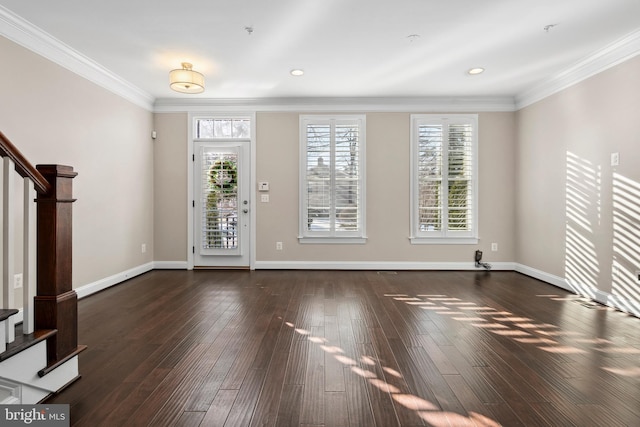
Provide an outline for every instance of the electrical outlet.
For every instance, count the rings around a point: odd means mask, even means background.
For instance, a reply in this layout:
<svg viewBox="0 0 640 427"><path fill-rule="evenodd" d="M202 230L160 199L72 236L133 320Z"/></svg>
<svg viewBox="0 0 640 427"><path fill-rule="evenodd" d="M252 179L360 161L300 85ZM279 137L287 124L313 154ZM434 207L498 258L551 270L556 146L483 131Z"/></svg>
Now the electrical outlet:
<svg viewBox="0 0 640 427"><path fill-rule="evenodd" d="M17 289L22 288L23 284L23 274L21 273L14 275L14 289Z"/></svg>
<svg viewBox="0 0 640 427"><path fill-rule="evenodd" d="M283 243L281 242L276 242L276 250L281 251L283 250Z"/></svg>
<svg viewBox="0 0 640 427"><path fill-rule="evenodd" d="M498 251L498 243L492 243L491 246L491 251L495 252Z"/></svg>
<svg viewBox="0 0 640 427"><path fill-rule="evenodd" d="M146 244L143 243L141 246L141 251L142 253L146 253Z"/></svg>
<svg viewBox="0 0 640 427"><path fill-rule="evenodd" d="M618 166L620 161L620 156L618 152L613 152L615 153L611 153L611 166Z"/></svg>
<svg viewBox="0 0 640 427"><path fill-rule="evenodd" d="M269 201L269 194L261 194L261 202L264 203L268 203Z"/></svg>

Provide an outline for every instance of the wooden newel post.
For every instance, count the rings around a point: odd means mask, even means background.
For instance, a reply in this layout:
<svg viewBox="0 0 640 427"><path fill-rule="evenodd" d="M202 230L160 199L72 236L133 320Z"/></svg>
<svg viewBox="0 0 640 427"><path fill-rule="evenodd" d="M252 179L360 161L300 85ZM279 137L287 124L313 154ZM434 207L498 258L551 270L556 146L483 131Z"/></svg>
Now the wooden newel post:
<svg viewBox="0 0 640 427"><path fill-rule="evenodd" d="M51 190L46 194L37 194L37 233L38 237L37 254L37 295L35 299L35 329L56 329L58 333L47 341L48 364L51 365L77 351L77 294L72 288L72 204L75 200L72 196L72 180L77 174L71 166L55 165L37 165L36 169L45 177L51 186Z"/></svg>

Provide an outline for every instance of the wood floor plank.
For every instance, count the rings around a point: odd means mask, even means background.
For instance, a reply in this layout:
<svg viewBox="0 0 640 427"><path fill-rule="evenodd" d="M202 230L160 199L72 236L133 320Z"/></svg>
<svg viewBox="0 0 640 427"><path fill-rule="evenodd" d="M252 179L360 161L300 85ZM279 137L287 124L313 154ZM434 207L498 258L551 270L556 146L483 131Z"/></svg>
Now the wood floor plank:
<svg viewBox="0 0 640 427"><path fill-rule="evenodd" d="M285 384L293 384L304 385L308 361L308 355L310 343L306 340L294 340L291 345L291 351L289 355L288 364L285 379Z"/></svg>
<svg viewBox="0 0 640 427"><path fill-rule="evenodd" d="M473 419L472 414L480 414L492 419L496 418L495 417L490 409L495 405L486 405L475 392L471 388L462 375L443 375L450 387L465 407L466 413L460 415L465 416L471 420Z"/></svg>
<svg viewBox="0 0 640 427"><path fill-rule="evenodd" d="M377 376L376 380L381 380L382 382L377 381L373 384L384 391L387 390L391 397L397 419L400 425L420 426L424 424L412 404L416 399L416 390L409 387L402 372L402 368L398 365L393 348L397 351L402 351L404 346L403 341L399 338L388 338L383 334L381 329L375 328L371 330L372 338L372 346L375 350L379 364L374 365L376 369L374 371Z"/></svg>
<svg viewBox="0 0 640 427"><path fill-rule="evenodd" d="M364 378L367 391L370 401L375 425L382 426L399 426L400 424L389 389L383 379L382 370L375 351L372 344L360 345L360 355L359 360L369 360L373 362L360 364L359 371L354 371Z"/></svg>
<svg viewBox="0 0 640 427"><path fill-rule="evenodd" d="M453 346L445 347L441 347L429 336L419 335L418 340L422 347L431 359L442 375L458 375L459 373L450 359L448 353L453 350Z"/></svg>
<svg viewBox="0 0 640 427"><path fill-rule="evenodd" d="M300 425L300 420L303 395L303 385L297 384L289 384L285 383L283 387L282 395L277 415L276 424L279 427L296 427Z"/></svg>
<svg viewBox="0 0 640 427"><path fill-rule="evenodd" d="M364 271L198 271L156 270L79 301L79 341L90 347L79 356L82 378L46 402L70 404L72 427L155 426L336 426L379 427L431 425L436 426L605 426L640 425L640 378L637 361L640 354L640 319L588 303L583 299L516 272Z"/></svg>
<svg viewBox="0 0 640 427"><path fill-rule="evenodd" d="M178 427L199 427L205 415L205 412L188 412L186 411L182 413L173 426Z"/></svg>
<svg viewBox="0 0 640 427"><path fill-rule="evenodd" d="M325 325L324 330L326 342L321 345L324 355L324 376L325 374L324 384L326 392L345 392L345 383L343 371L344 362L341 357L344 353L344 349L340 345L340 338L336 316L325 316Z"/></svg>
<svg viewBox="0 0 640 427"><path fill-rule="evenodd" d="M349 417L345 392L325 392L325 415L324 417L325 421L324 426L349 427Z"/></svg>
<svg viewBox="0 0 640 427"><path fill-rule="evenodd" d="M349 425L354 426L376 426L375 422L373 418L373 412L367 390L366 379L356 373L350 368L344 368L345 384L345 397L347 406Z"/></svg>
<svg viewBox="0 0 640 427"><path fill-rule="evenodd" d="M184 359L163 381L160 386L153 391L145 402L134 414L131 421L135 425L139 425L149 420L158 424L171 425L180 415L188 398L188 391L199 385L209 368L207 364L202 363L203 357L210 345L206 344L193 345L192 350L187 353Z"/></svg>
<svg viewBox="0 0 640 427"><path fill-rule="evenodd" d="M266 375L265 369L250 369L245 378L239 390L225 423L226 427L244 427L249 426L263 388Z"/></svg>
<svg viewBox="0 0 640 427"><path fill-rule="evenodd" d="M206 363L202 380L199 384L194 384L188 392L184 407L184 411L207 411L214 397L221 386L228 373L230 364L218 363L219 359L223 352L233 333L232 329L227 329L222 332L207 350L204 356Z"/></svg>
<svg viewBox="0 0 640 427"><path fill-rule="evenodd" d="M276 427L277 417L284 386L289 353L285 351L279 351L274 353L267 370L265 381L255 410L251 420L251 426L269 426Z"/></svg>
<svg viewBox="0 0 640 427"><path fill-rule="evenodd" d="M241 386L248 371L254 367L252 366L257 355L273 316L272 311L276 303L276 298L272 296L265 298L265 304L260 307L256 307L256 314L255 319L252 324L247 324L243 336L237 336L237 341L235 341L231 351L235 351L234 361L228 374L221 387L223 389L237 389ZM280 321L276 321L276 326L279 326Z"/></svg>
<svg viewBox="0 0 640 427"><path fill-rule="evenodd" d="M219 390L213 399L210 407L203 418L200 426L213 427L221 427L225 425L230 411L237 396L239 390Z"/></svg>
<svg viewBox="0 0 640 427"><path fill-rule="evenodd" d="M324 424L325 404L325 385L324 381L325 375L325 355L319 344L323 342L324 334L324 326L315 326L311 328L310 342L308 352L307 368L305 373L303 395L300 419L300 423L312 425L317 424Z"/></svg>
<svg viewBox="0 0 640 427"><path fill-rule="evenodd" d="M89 427L97 425L112 426L127 425L131 416L146 400L155 389L170 373L168 369L157 368L150 372L147 378L143 381L139 383L134 383L126 382L113 391L124 390L128 387L135 387L131 392L121 396L116 402L110 405L99 405L107 414L101 416L98 414L89 414L87 417ZM96 420L100 420L100 424L96 424Z"/></svg>

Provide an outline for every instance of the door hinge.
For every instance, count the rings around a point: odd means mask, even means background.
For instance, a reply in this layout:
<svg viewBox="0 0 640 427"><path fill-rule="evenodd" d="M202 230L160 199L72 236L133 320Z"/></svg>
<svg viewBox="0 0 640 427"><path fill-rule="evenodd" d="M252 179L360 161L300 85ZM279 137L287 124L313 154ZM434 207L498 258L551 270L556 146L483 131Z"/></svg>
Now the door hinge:
<svg viewBox="0 0 640 427"><path fill-rule="evenodd" d="M192 207L196 208L195 207L195 200L192 200Z"/></svg>
<svg viewBox="0 0 640 427"><path fill-rule="evenodd" d="M192 154L192 161L195 162L195 154Z"/></svg>
<svg viewBox="0 0 640 427"><path fill-rule="evenodd" d="M195 246L193 246L192 249L192 253L195 254Z"/></svg>

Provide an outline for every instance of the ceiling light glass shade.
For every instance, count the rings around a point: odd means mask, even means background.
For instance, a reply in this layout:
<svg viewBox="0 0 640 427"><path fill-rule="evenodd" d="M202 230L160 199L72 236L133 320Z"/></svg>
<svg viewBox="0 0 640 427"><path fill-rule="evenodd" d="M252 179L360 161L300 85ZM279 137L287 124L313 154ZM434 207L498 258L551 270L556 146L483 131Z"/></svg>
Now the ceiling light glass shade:
<svg viewBox="0 0 640 427"><path fill-rule="evenodd" d="M170 71L169 76L171 89L183 93L194 94L203 92L205 88L204 77L201 73L192 70L192 64L185 62L181 64L183 68Z"/></svg>
<svg viewBox="0 0 640 427"><path fill-rule="evenodd" d="M468 74L473 75L475 75L483 73L485 71L484 68L478 67L474 68L473 68L469 70L468 69Z"/></svg>

